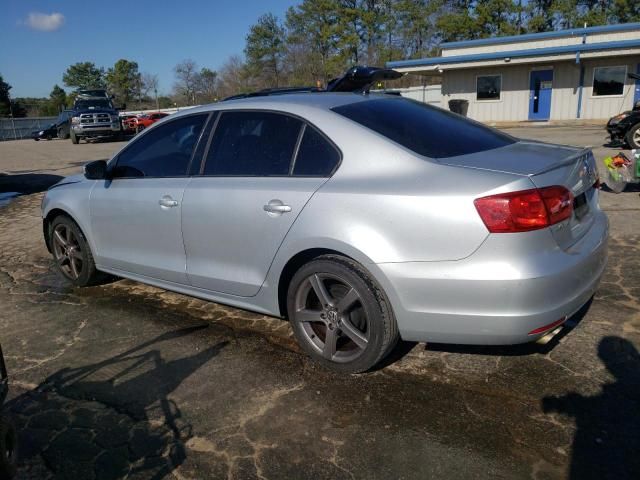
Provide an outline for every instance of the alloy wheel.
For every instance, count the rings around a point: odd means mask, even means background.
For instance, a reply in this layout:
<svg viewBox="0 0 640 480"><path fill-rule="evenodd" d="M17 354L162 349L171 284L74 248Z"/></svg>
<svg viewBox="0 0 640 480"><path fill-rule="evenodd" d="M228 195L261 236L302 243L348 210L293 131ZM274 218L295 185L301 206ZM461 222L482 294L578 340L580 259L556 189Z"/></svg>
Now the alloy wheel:
<svg viewBox="0 0 640 480"><path fill-rule="evenodd" d="M633 141L635 144L636 145L640 145L640 128L637 128L633 135Z"/></svg>
<svg viewBox="0 0 640 480"><path fill-rule="evenodd" d="M369 341L369 322L360 295L354 287L345 280L333 274L321 273L315 273L306 278L299 286L295 298L295 320L300 323L301 329L305 340L327 360L342 363L351 362L360 356L367 348Z"/></svg>
<svg viewBox="0 0 640 480"><path fill-rule="evenodd" d="M73 280L78 279L82 272L84 264L83 256L80 244L74 232L68 225L62 224L58 224L53 231L53 247L55 259L60 269L64 275Z"/></svg>

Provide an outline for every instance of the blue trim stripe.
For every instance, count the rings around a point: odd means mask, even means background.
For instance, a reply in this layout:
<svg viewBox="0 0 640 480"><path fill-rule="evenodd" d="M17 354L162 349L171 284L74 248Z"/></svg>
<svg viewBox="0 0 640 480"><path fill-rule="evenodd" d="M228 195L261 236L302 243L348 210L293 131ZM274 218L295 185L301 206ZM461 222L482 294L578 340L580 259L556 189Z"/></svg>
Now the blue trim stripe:
<svg viewBox="0 0 640 480"><path fill-rule="evenodd" d="M584 28L560 30L558 31L546 32L499 37L472 40L451 42L442 43L440 47L448 48L487 45L508 43L531 40L541 40L553 38L578 36L599 33L604 33L640 29L640 23L629 23L623 24L597 26Z"/></svg>
<svg viewBox="0 0 640 480"><path fill-rule="evenodd" d="M534 57L536 56L555 55L603 50L633 48L640 47L640 39L608 42L603 42L591 44L580 44L556 47L551 47L521 50L495 52L444 57L435 57L422 59L386 62L386 67L393 68L444 65L454 63L462 63L509 58Z"/></svg>

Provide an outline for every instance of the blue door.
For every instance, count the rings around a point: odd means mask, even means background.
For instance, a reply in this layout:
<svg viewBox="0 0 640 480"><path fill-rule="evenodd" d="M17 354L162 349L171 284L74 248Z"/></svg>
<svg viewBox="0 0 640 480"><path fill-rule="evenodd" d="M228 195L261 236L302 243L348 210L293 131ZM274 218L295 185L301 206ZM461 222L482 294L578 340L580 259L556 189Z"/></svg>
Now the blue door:
<svg viewBox="0 0 640 480"><path fill-rule="evenodd" d="M548 120L550 117L552 91L553 75L553 69L548 70L536 70L531 72L530 79L530 93L529 116L529 120Z"/></svg>
<svg viewBox="0 0 640 480"><path fill-rule="evenodd" d="M635 103L640 101L640 79L636 79L635 82L635 87L634 104L635 106ZM636 71L639 76L640 74L640 63L638 63Z"/></svg>

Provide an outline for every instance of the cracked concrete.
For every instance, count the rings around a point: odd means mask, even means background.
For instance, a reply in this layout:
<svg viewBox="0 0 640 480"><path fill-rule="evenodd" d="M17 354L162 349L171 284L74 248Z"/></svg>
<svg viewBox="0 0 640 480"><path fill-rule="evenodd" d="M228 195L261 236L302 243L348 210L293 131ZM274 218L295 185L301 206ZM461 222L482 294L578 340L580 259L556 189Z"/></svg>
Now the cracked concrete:
<svg viewBox="0 0 640 480"><path fill-rule="evenodd" d="M20 429L21 460L18 479L213 478L248 479L301 478L385 479L390 478L638 478L640 474L640 301L639 196L632 191L621 195L603 194L601 203L611 212L612 232L609 267L593 303L549 344L514 347L470 347L429 344L401 345L384 368L359 376L338 376L320 369L299 352L287 322L194 299L124 280L86 289L73 289L55 274L41 236L39 209L41 194L21 196L0 211L0 337L12 378L8 408ZM17 170L19 161L12 157L9 166L4 165L8 148L23 159L20 169L72 173L79 168L63 158L67 142L8 142L0 145L0 170ZM80 145L86 159L104 158L116 144ZM542 128L527 130L527 136L553 141L560 130ZM583 128L575 137L578 143L586 133Z"/></svg>

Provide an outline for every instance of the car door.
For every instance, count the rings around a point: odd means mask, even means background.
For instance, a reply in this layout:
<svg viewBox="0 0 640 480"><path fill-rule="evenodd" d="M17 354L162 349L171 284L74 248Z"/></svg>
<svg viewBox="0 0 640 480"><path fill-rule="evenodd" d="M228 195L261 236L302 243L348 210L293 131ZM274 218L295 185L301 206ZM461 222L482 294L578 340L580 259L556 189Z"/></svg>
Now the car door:
<svg viewBox="0 0 640 480"><path fill-rule="evenodd" d="M186 257L182 240L181 225L181 204L185 188L189 181L189 169L195 147L210 114L197 114L181 117L154 128L130 143L109 165L109 180L99 181L92 190L90 201L92 231L96 248L96 263L101 266L171 282L187 284L186 271Z"/></svg>
<svg viewBox="0 0 640 480"><path fill-rule="evenodd" d="M225 111L219 116L200 176L193 177L185 192L182 211L183 235L187 259L187 274L193 286L217 292L241 296L253 296L259 291L275 255L289 229L315 191L323 184L339 163L340 153L322 134L297 118L280 113L261 111ZM296 167L299 157L314 155L313 143L319 137L324 143L325 161L331 167L322 169L305 169L305 160Z"/></svg>

